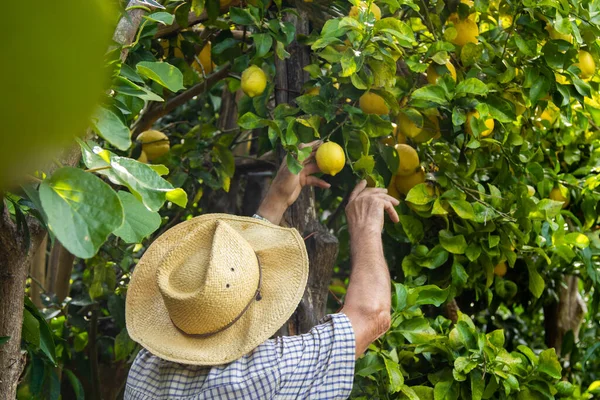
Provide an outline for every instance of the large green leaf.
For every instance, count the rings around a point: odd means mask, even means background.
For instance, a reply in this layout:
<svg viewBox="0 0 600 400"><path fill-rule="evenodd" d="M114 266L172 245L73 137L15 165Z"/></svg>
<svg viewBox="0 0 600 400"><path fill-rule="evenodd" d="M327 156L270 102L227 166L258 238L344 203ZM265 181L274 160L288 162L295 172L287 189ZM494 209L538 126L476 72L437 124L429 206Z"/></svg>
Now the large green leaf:
<svg viewBox="0 0 600 400"><path fill-rule="evenodd" d="M404 378L400 369L399 365L395 362L384 357L384 361L389 380L389 393L395 393L399 391L404 383Z"/></svg>
<svg viewBox="0 0 600 400"><path fill-rule="evenodd" d="M463 235L453 235L450 231L442 230L439 234L440 243L444 249L453 254L464 254L467 248L467 243Z"/></svg>
<svg viewBox="0 0 600 400"><path fill-rule="evenodd" d="M80 169L69 167L63 167L55 172L51 177L43 181L40 187L40 199L45 212L48 218L48 226L65 248L77 257L88 258L93 257L111 232L123 223L123 208L118 196L111 187L96 176Z"/></svg>
<svg viewBox="0 0 600 400"><path fill-rule="evenodd" d="M538 370L548 375L553 378L557 379L561 379L561 374L562 368L557 358L556 353L554 348L550 348L545 350L540 353L539 357L539 361Z"/></svg>
<svg viewBox="0 0 600 400"><path fill-rule="evenodd" d="M123 122L114 112L103 107L99 107L92 117L92 124L95 132L114 146L120 150L126 150L131 146L130 131L128 127Z"/></svg>
<svg viewBox="0 0 600 400"><path fill-rule="evenodd" d="M529 289L533 295L537 298L541 296L544 290L545 286L545 282L541 276L538 272L535 266L531 265L531 263L527 263L527 267L529 274Z"/></svg>
<svg viewBox="0 0 600 400"><path fill-rule="evenodd" d="M23 311L22 336L23 340L28 343L38 348L40 344L40 331L39 322L31 312L26 308Z"/></svg>
<svg viewBox="0 0 600 400"><path fill-rule="evenodd" d="M158 229L161 223L161 218L158 213L149 210L137 199L131 193L119 190L118 195L124 208L124 224L113 232L117 236L121 237L127 243L140 243L146 237Z"/></svg>
<svg viewBox="0 0 600 400"><path fill-rule="evenodd" d="M184 88L183 83L183 75L179 69L169 63L163 62L154 62L142 61L137 64L136 68L139 74L157 83L171 91L176 92Z"/></svg>

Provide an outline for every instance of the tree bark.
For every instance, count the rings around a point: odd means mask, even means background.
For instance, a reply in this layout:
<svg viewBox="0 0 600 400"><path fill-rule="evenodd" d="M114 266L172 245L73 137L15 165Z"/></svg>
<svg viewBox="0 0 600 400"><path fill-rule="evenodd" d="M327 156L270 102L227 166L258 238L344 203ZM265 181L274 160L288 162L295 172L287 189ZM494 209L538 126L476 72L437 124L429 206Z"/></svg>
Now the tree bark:
<svg viewBox="0 0 600 400"><path fill-rule="evenodd" d="M60 304L69 294L71 274L75 257L56 239L54 245L51 251L48 267L48 276L46 288L49 294L53 294L57 296L57 300Z"/></svg>
<svg viewBox="0 0 600 400"><path fill-rule="evenodd" d="M587 312L587 307L579 292L579 279L575 276L564 276L564 284L559 287L559 301L548 305L544 307L545 330L546 336L546 343L548 347L554 347L559 355L560 354L564 337L568 331L572 331L576 341L578 337L580 328L584 317ZM567 357L564 353L562 356Z"/></svg>
<svg viewBox="0 0 600 400"><path fill-rule="evenodd" d="M42 308L41 294L46 288L46 259L47 235L45 235L33 257L29 272L32 279L29 296L37 308Z"/></svg>
<svg viewBox="0 0 600 400"><path fill-rule="evenodd" d="M305 187L296 202L290 207L284 216L284 224L295 228L304 236L309 258L310 271L307 286L302 299L295 313L285 325L279 330L278 335L294 335L304 333L311 329L325 315L329 284L336 259L338 250L338 240L319 221L315 204L315 196L313 188ZM302 85L308 78L308 74L302 69L310 63L310 53L308 48L295 41L288 48L291 57L286 60L276 59L275 97L277 104L290 103L302 92ZM297 34L309 35L309 20L305 12L301 10L299 17L289 14L284 18L295 25Z"/></svg>
<svg viewBox="0 0 600 400"><path fill-rule="evenodd" d="M30 242L27 247L24 232L20 230L10 216L7 207L3 207L0 219L0 337L7 336L11 338L4 345L0 345L0 400L13 400L16 396L17 383L25 364L25 358L21 351L21 331L23 316L25 282L34 253L40 245L45 233L37 220L28 217L27 222L30 238ZM113 37L116 42L125 46L132 43L145 11L136 7L130 10L119 22ZM68 166L77 165L81 155L78 145L65 150L60 158L62 164ZM124 47L121 53L121 61L125 60L129 51L129 47ZM131 0L127 6L132 6L136 4L137 0ZM47 173L52 173L53 167Z"/></svg>

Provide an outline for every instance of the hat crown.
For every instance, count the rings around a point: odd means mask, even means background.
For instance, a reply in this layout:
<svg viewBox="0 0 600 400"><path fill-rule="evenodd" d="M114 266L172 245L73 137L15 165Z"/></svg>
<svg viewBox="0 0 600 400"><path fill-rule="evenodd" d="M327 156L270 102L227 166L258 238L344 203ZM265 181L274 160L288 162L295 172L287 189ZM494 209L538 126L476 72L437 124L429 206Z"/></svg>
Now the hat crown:
<svg viewBox="0 0 600 400"><path fill-rule="evenodd" d="M180 330L188 334L207 335L224 329L239 317L256 295L260 279L260 271L257 256L252 247L238 232L223 221L216 220L188 234L193 235L212 235L212 241L207 240L204 249L195 241L185 241L167 256L157 271L158 286L171 320Z"/></svg>

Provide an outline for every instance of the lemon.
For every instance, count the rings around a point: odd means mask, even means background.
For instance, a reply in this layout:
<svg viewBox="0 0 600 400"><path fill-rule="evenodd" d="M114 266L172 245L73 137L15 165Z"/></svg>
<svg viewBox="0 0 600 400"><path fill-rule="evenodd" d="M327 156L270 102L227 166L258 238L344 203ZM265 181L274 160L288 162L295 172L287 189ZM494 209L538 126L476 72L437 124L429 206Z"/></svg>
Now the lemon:
<svg viewBox="0 0 600 400"><path fill-rule="evenodd" d="M200 62L199 64L195 59L192 64L192 68L196 70L200 75L204 75L209 74L214 70L215 65L212 61L211 50L211 42L207 42L197 56L197 57Z"/></svg>
<svg viewBox="0 0 600 400"><path fill-rule="evenodd" d="M545 28L548 32L551 39L556 40L562 40L566 41L570 43L573 43L573 36L570 34L562 34L555 30L553 26L549 23L548 23Z"/></svg>
<svg viewBox="0 0 600 400"><path fill-rule="evenodd" d="M434 115L425 115L426 119L425 119L423 128L421 132L416 136L411 139L416 143L423 143L428 141L431 139L436 139L441 137L438 117Z"/></svg>
<svg viewBox="0 0 600 400"><path fill-rule="evenodd" d="M407 176L395 176L395 186L398 192L406 196L410 190L415 186L421 183L425 183L425 174L422 169L412 174Z"/></svg>
<svg viewBox="0 0 600 400"><path fill-rule="evenodd" d="M147 154L142 150L140 155L137 160L138 161L142 163L147 163L149 162Z"/></svg>
<svg viewBox="0 0 600 400"><path fill-rule="evenodd" d="M419 157L415 149L410 146L406 144L397 144L395 147L399 157L399 163L397 173L397 175L404 177L406 176L413 175L416 171L420 164Z"/></svg>
<svg viewBox="0 0 600 400"><path fill-rule="evenodd" d="M359 99L359 106L362 111L367 114L373 114L382 115L389 114L389 109L384 100L383 97L371 92L365 92Z"/></svg>
<svg viewBox="0 0 600 400"><path fill-rule="evenodd" d="M148 161L150 161L159 157L160 157L168 152L170 148L169 140L167 136L163 133L159 131L155 130L148 130L140 134L137 139L142 143L142 151L145 155Z"/></svg>
<svg viewBox="0 0 600 400"><path fill-rule="evenodd" d="M250 97L254 97L262 94L265 89L267 84L267 80L266 75L262 69L257 66L253 65L243 71L241 78L241 87L244 93Z"/></svg>
<svg viewBox="0 0 600 400"><path fill-rule="evenodd" d="M449 21L452 22L456 31L456 36L449 41L452 43L459 46L463 46L468 43L472 43L476 44L478 41L477 37L479 34L479 29L476 22L469 18L465 19L460 19L457 13L452 13L448 18Z"/></svg>
<svg viewBox="0 0 600 400"><path fill-rule="evenodd" d="M326 142L318 148L315 156L318 167L324 173L334 176L342 170L345 165L345 154L343 148L338 144L334 142Z"/></svg>
<svg viewBox="0 0 600 400"><path fill-rule="evenodd" d="M350 17L357 18L359 14L359 11L366 11L369 7L367 2L361 2L357 8L357 6L353 6L350 10L349 15ZM374 3L371 3L369 11L370 11L370 13L374 15L375 19L376 20L380 20L381 16L381 11L379 7Z"/></svg>
<svg viewBox="0 0 600 400"><path fill-rule="evenodd" d="M502 277L506 275L507 271L507 266L505 262L501 262L495 266L494 269L494 274L497 276Z"/></svg>
<svg viewBox="0 0 600 400"><path fill-rule="evenodd" d="M563 186L559 184L559 185L555 187L551 190L549 194L549 198L554 201L563 202L562 209L566 208L569 204L570 200L569 199L569 194L567 189Z"/></svg>
<svg viewBox="0 0 600 400"><path fill-rule="evenodd" d="M387 194L397 199L398 200L400 200L400 193L396 186L396 181L397 177L396 176L392 176L392 177L389 184L387 188L388 191Z"/></svg>
<svg viewBox="0 0 600 400"><path fill-rule="evenodd" d="M306 90L305 94L307 95L311 95L315 96L319 95L320 91L320 87L316 86L314 87L312 87L307 90Z"/></svg>
<svg viewBox="0 0 600 400"><path fill-rule="evenodd" d="M510 27L513 23L514 18L512 15L508 14L500 14L499 19L499 25L504 29L506 29Z"/></svg>
<svg viewBox="0 0 600 400"><path fill-rule="evenodd" d="M474 110L467 113L467 119L465 127L468 134L473 135L473 133L471 125L471 121L473 117L478 118L480 117L480 113L476 110ZM494 120L491 118L487 118L484 123L487 129L481 132L480 131L480 136L484 137L488 136L493 132L494 126Z"/></svg>
<svg viewBox="0 0 600 400"><path fill-rule="evenodd" d="M599 388L600 388L600 380L595 380L597 381L592 382L589 386L587 390L589 392L593 391Z"/></svg>
<svg viewBox="0 0 600 400"><path fill-rule="evenodd" d="M442 72L440 76L437 71L442 68L436 63L432 62L427 69L427 81L431 84L436 84L439 77L442 75L449 73L455 82L457 78L456 70L452 63L449 60L445 65L447 71Z"/></svg>
<svg viewBox="0 0 600 400"><path fill-rule="evenodd" d="M398 125L398 131L407 137L413 138L420 134L424 126L419 126L413 121L404 113L400 112L398 116L397 127Z"/></svg>
<svg viewBox="0 0 600 400"><path fill-rule="evenodd" d="M540 129L547 129L542 121L547 121L548 125L551 127L554 125L558 117L559 111L557 107L553 103L549 103L547 107L541 112L535 122L536 126Z"/></svg>
<svg viewBox="0 0 600 400"><path fill-rule="evenodd" d="M576 65L578 66L581 71L581 75L580 76L583 80L591 77L595 74L596 70L596 65L594 60L592 56L588 51L580 50L578 56L579 61Z"/></svg>

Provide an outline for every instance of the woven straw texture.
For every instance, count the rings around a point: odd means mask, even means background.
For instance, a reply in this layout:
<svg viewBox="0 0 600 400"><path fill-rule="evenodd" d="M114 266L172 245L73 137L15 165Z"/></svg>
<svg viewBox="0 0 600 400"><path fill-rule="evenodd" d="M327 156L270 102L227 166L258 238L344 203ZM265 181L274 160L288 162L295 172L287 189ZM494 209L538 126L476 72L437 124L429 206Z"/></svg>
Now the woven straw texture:
<svg viewBox="0 0 600 400"><path fill-rule="evenodd" d="M184 222L170 229L151 245L135 268L128 291L126 303L126 320L129 336L154 354L164 359L184 364L217 365L228 363L248 353L275 333L293 313L303 294L308 276L308 259L303 240L296 230L279 227L257 219L220 214L208 214ZM249 303L249 307L238 320L225 330L206 337L200 335L215 331L233 321ZM259 260L262 273L262 282L260 287L261 301L253 301L259 282Z"/></svg>

